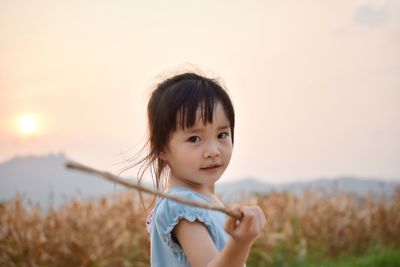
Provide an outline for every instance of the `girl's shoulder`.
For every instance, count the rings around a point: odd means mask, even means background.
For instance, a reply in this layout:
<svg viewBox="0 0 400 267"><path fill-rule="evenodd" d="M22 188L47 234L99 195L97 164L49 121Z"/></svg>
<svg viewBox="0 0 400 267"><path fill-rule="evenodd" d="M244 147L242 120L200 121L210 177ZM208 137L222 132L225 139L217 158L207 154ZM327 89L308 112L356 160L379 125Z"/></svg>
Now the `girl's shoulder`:
<svg viewBox="0 0 400 267"><path fill-rule="evenodd" d="M200 202L213 203L213 201L206 196L202 194L185 187L173 187L166 193L168 194L178 196L187 199L196 200ZM175 201L167 199L164 199L164 201L171 201L175 203L177 203Z"/></svg>
<svg viewBox="0 0 400 267"><path fill-rule="evenodd" d="M163 198L158 200L153 211L153 219L155 223L161 226L168 228L177 224L179 220L183 218L192 222L198 220L206 224L208 224L210 220L210 214L208 210L201 208L183 204L166 198ZM168 193L182 198L196 201L209 204L212 204L212 201L206 197L192 190L182 187L173 187Z"/></svg>
<svg viewBox="0 0 400 267"><path fill-rule="evenodd" d="M169 199L161 198L157 202L153 210L151 219L149 223L151 231L150 231L153 247L153 251L159 251L152 253L155 255L161 251L172 251L176 259L180 262L187 262L187 259L183 251L175 237L173 231L177 224L183 219L192 222L197 221L203 224L206 228L211 238L216 245L218 249L222 249L228 237L227 236L223 229L224 218L225 214L209 210L203 208L195 207L179 203ZM211 204L213 202L205 196L186 188L180 187L174 187L167 193L178 197Z"/></svg>
<svg viewBox="0 0 400 267"><path fill-rule="evenodd" d="M156 213L164 211L168 213L168 214L172 214L177 211L183 212L185 211L192 212L196 212L204 211L204 209L183 204L170 199L164 198L160 198L157 202L155 206L154 211L158 211ZM175 196L185 199L193 200L202 203L212 204L212 201L205 196L190 189L183 187L174 187L166 193Z"/></svg>
<svg viewBox="0 0 400 267"><path fill-rule="evenodd" d="M205 226L211 238L219 251L223 248L229 238L223 228L226 218L226 214L220 212L178 203L172 200L163 198L165 199L159 199L153 210L150 226L151 230L151 236L153 244L162 244L172 250L177 259L185 259L184 253L173 234L173 230L180 220L184 219L190 222L198 221ZM168 193L173 195L192 200L205 203L212 204L212 200L196 192L186 188L177 187L170 190Z"/></svg>

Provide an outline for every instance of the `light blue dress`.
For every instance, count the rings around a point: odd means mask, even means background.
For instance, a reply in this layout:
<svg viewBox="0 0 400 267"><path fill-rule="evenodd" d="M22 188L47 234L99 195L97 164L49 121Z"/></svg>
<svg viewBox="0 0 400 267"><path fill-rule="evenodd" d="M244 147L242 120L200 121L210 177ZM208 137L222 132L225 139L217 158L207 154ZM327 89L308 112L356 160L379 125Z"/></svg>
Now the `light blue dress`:
<svg viewBox="0 0 400 267"><path fill-rule="evenodd" d="M227 217L224 213L195 207L178 203L174 201L165 198L157 201L152 213L151 218L148 222L151 242L151 267L184 267L191 266L187 258L182 249L172 236L172 231L181 219L185 219L191 222L198 220L203 223L207 229L217 249L221 251L227 242L229 237L223 228ZM168 193L174 195L184 198L215 205L213 201L203 195L186 188L180 187L174 187Z"/></svg>

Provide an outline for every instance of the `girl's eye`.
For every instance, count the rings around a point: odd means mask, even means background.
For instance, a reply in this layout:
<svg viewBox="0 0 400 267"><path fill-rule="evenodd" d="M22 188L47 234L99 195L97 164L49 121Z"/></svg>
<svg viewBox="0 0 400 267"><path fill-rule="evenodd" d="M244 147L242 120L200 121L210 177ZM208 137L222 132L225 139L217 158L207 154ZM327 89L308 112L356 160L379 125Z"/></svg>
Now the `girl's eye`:
<svg viewBox="0 0 400 267"><path fill-rule="evenodd" d="M224 139L228 137L229 135L229 133L227 132L221 132L223 133L219 133L218 136L219 139Z"/></svg>
<svg viewBox="0 0 400 267"><path fill-rule="evenodd" d="M187 141L193 143L199 142L200 141L200 137L198 136L192 136L188 138Z"/></svg>

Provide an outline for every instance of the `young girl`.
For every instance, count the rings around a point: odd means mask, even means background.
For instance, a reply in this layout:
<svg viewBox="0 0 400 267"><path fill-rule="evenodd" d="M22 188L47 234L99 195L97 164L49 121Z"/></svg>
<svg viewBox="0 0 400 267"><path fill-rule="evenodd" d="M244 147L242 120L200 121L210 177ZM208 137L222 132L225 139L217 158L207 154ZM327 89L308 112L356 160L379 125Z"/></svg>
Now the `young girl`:
<svg viewBox="0 0 400 267"><path fill-rule="evenodd" d="M149 130L149 152L143 161L145 169L149 168L155 176L156 186L161 187L168 193L184 198L215 205L223 205L215 193L215 184L224 172L230 162L234 139L235 114L231 101L227 93L218 82L194 73L184 73L170 78L158 85L152 93L147 107ZM184 205L168 199L158 199L147 223L151 240L151 266L156 267L195 266L222 266L227 267L244 266L252 245L256 238L260 235L265 224L264 214L258 206L237 206L233 208L242 214L242 219L238 221L220 212Z"/></svg>

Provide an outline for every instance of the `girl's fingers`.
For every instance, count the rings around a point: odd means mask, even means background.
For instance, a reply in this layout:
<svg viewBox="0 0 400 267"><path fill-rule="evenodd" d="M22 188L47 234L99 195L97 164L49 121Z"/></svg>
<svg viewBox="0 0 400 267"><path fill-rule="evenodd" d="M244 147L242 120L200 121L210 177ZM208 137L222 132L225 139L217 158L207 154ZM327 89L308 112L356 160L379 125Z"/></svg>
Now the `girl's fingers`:
<svg viewBox="0 0 400 267"><path fill-rule="evenodd" d="M264 213L259 206L256 206L255 209L255 211L257 215L258 220L260 223L262 227L266 224L266 218Z"/></svg>
<svg viewBox="0 0 400 267"><path fill-rule="evenodd" d="M256 215L251 207L248 207L244 208L242 212L243 212L243 218L241 222L242 225L244 225L248 227L250 227L252 223L255 219Z"/></svg>
<svg viewBox="0 0 400 267"><path fill-rule="evenodd" d="M266 222L266 219L263 212L260 207L256 206L247 206L243 207L236 205L231 208L243 214L242 220L236 220L231 217L228 218L225 225L225 231L235 239L237 240L241 240L245 242L252 242L261 234Z"/></svg>
<svg viewBox="0 0 400 267"><path fill-rule="evenodd" d="M249 232L249 234L257 235L261 234L263 228L264 228L266 220L264 214L261 209L257 206L252 206L254 207L247 207L243 209L243 213L244 215L242 220L240 223L242 229Z"/></svg>
<svg viewBox="0 0 400 267"><path fill-rule="evenodd" d="M237 227L240 222L234 218L228 216L228 218L225 224L224 229L226 232L231 234L232 233L236 230ZM242 214L244 214L243 213L242 209L240 205L237 204L233 206L232 207L231 209L236 211Z"/></svg>

